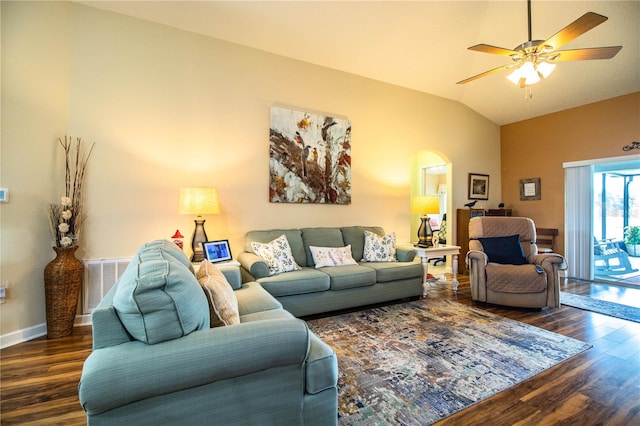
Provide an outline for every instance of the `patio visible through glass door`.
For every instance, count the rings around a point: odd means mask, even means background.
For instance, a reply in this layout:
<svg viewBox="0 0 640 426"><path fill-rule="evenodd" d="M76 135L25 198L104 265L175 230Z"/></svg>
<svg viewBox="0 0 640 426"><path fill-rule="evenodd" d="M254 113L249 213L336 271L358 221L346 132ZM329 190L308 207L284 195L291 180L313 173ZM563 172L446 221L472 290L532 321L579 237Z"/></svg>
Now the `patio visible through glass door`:
<svg viewBox="0 0 640 426"><path fill-rule="evenodd" d="M640 226L640 170L636 162L597 165L594 170L593 177L593 196L594 204L593 208L594 262L593 267L595 279L629 285L640 286L640 257L632 256L624 241L625 235L625 228L629 226Z"/></svg>

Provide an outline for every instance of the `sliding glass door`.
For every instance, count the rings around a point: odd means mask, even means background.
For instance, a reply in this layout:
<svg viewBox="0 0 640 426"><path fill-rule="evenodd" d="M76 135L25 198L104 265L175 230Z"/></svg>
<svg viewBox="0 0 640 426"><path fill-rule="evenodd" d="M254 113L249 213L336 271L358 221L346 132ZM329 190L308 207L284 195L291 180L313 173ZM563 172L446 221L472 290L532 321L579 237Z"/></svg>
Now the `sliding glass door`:
<svg viewBox="0 0 640 426"><path fill-rule="evenodd" d="M592 280L619 281L629 279L628 271L638 267L633 265L628 268L609 267L624 264L640 263L640 258L629 258L625 250L624 239L624 227L629 226L640 226L640 155L570 163L565 163L565 254L569 266L567 275L574 278ZM617 254L606 250L620 250Z"/></svg>

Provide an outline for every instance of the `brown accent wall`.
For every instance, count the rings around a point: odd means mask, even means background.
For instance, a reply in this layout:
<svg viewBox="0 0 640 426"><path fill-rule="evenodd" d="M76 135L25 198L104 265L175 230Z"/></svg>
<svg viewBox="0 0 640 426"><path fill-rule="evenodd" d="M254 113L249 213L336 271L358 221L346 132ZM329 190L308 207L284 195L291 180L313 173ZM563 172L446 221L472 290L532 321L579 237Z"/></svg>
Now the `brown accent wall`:
<svg viewBox="0 0 640 426"><path fill-rule="evenodd" d="M567 162L638 154L639 150L623 151L622 147L634 141L640 141L640 92L631 94L507 125L501 127L501 161L502 199L506 207L514 209L514 215L531 217L539 227L558 228L560 232L556 246L558 252L564 253L564 174L563 163ZM520 201L520 179L533 178L541 178L541 199L533 201Z"/></svg>

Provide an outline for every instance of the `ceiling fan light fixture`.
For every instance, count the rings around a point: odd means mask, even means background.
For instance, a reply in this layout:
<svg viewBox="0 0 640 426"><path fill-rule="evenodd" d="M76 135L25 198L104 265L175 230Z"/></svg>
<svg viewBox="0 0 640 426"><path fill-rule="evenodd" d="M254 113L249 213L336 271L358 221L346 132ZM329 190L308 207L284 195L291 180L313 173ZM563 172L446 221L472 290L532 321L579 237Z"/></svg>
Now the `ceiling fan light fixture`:
<svg viewBox="0 0 640 426"><path fill-rule="evenodd" d="M543 78L547 78L554 70L557 64L553 64L545 61L538 64L537 65L537 71L541 74Z"/></svg>
<svg viewBox="0 0 640 426"><path fill-rule="evenodd" d="M531 61L525 61L514 71L506 77L511 81L511 82L522 87L538 83L541 79L539 74L534 65Z"/></svg>

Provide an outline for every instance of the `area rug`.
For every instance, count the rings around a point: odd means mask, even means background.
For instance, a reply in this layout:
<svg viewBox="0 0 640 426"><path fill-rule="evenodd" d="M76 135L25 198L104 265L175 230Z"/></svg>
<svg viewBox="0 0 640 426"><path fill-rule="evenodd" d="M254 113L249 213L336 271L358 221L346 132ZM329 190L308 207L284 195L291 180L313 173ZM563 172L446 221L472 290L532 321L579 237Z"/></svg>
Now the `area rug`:
<svg viewBox="0 0 640 426"><path fill-rule="evenodd" d="M412 302L371 309L308 321L309 326L321 339L334 348L338 358L339 377L338 381L339 393L338 409L340 425L428 425L494 395L590 348L586 343L444 299L425 299Z"/></svg>
<svg viewBox="0 0 640 426"><path fill-rule="evenodd" d="M560 292L560 302L565 305L618 318L636 322L640 322L640 308L597 299L590 297L564 292Z"/></svg>

